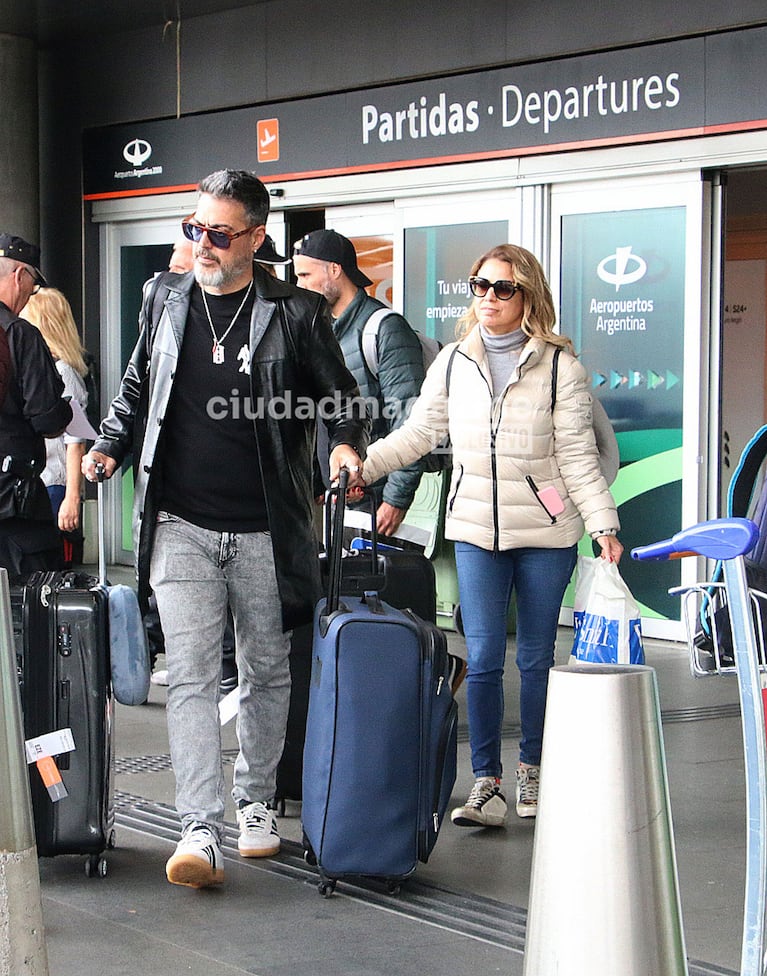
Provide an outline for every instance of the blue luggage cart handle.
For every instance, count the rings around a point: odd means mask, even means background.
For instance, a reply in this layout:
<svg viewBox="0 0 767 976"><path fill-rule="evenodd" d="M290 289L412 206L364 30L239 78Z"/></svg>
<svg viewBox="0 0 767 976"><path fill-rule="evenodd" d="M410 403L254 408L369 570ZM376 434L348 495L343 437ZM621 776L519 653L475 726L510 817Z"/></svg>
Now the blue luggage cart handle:
<svg viewBox="0 0 767 976"><path fill-rule="evenodd" d="M698 555L719 560L727 560L743 555L752 549L758 539L759 534L757 526L753 521L743 518L728 518L704 522L682 530L669 539L632 549L631 557L638 560L654 560L680 558L690 555Z"/></svg>
<svg viewBox="0 0 767 976"><path fill-rule="evenodd" d="M746 873L741 964L741 976L764 976L765 912L767 905L767 744L765 738L765 709L760 677L758 649L743 557L758 542L759 532L755 523L745 518L726 518L700 523L676 533L671 539L632 549L631 557L638 560L658 560L697 555L722 561L733 641L734 655L740 697L746 781Z"/></svg>

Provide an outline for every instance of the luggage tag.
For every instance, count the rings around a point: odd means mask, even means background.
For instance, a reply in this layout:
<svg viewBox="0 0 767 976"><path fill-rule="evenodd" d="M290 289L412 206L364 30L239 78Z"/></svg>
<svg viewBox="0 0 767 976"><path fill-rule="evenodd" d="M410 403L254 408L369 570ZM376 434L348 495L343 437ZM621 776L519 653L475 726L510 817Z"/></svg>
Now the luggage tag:
<svg viewBox="0 0 767 976"><path fill-rule="evenodd" d="M70 727L66 728L31 739L25 741L25 751L28 764L35 763L52 802L56 802L68 796L68 792L62 780L60 772L53 757L76 749Z"/></svg>

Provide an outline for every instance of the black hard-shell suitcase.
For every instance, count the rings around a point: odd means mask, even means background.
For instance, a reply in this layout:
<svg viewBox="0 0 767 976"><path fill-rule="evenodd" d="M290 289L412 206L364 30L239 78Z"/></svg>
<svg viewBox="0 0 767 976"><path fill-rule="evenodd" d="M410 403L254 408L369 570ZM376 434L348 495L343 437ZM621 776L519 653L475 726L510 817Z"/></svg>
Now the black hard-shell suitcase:
<svg viewBox="0 0 767 976"><path fill-rule="evenodd" d="M53 803L34 764L28 766L38 855L87 854L86 875L106 875L105 850L114 846L113 777L113 701L110 682L108 643L108 595L95 577L76 572L35 572L24 583L10 587L14 638L18 665L25 738L31 738L70 727L76 749L55 757L68 796Z"/></svg>
<svg viewBox="0 0 767 976"><path fill-rule="evenodd" d="M359 597L339 596L341 555L331 544L329 593L316 607L311 684L304 759L302 822L307 859L317 864L321 877L319 889L324 896L333 892L337 878L369 875L383 880L391 893L430 855L447 808L456 774L457 708L451 692L446 637L434 624L382 602L374 591ZM335 538L341 539L343 501L338 502ZM344 479L340 480L339 497L343 495Z"/></svg>

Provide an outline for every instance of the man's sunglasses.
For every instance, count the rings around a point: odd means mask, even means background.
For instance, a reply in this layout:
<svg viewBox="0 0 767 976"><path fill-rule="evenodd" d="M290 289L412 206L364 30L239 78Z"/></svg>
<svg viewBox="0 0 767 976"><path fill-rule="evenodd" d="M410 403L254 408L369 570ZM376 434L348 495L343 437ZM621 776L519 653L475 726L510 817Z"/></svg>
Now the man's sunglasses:
<svg viewBox="0 0 767 976"><path fill-rule="evenodd" d="M472 294L476 297L484 297L491 288L492 288L497 298L502 301L510 300L517 291L521 290L520 286L508 280L499 280L495 282L491 282L486 278L475 276L471 276L468 280Z"/></svg>
<svg viewBox="0 0 767 976"><path fill-rule="evenodd" d="M258 225L254 225L238 232L232 233L219 229L215 229L194 220L193 215L182 221L182 230L185 237L194 242L199 242L204 234L207 234L210 244L219 249L228 249L233 241L255 229Z"/></svg>

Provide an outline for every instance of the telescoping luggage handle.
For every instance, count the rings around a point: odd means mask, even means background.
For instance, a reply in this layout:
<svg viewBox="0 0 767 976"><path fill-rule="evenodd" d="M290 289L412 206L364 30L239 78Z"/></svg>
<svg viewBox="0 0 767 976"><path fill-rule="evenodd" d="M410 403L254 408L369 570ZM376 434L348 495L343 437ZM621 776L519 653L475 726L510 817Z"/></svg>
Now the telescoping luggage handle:
<svg viewBox="0 0 767 976"><path fill-rule="evenodd" d="M384 578L379 567L379 544L376 520L376 494L373 489L366 487L361 490L370 507L371 525L371 534L370 547L361 550L354 554L355 560L365 558L369 552L370 564L369 577L362 580L361 591L380 590L384 583ZM346 499L345 491L341 494L340 529L335 525L333 511L338 517L338 495L340 484L339 478L339 486L331 488L327 493L325 511L325 537L329 562L334 552L334 543L338 541L339 565L339 585L338 596L340 596L341 562L343 555L343 534ZM348 482L348 471L342 468L342 472ZM336 499L335 508L331 503L331 499Z"/></svg>
<svg viewBox="0 0 767 976"><path fill-rule="evenodd" d="M104 511L103 490L103 484L105 476L105 466L101 463L95 464L95 471L97 483L97 523L98 545L98 565L99 581L102 586L106 586L106 567Z"/></svg>
<svg viewBox="0 0 767 976"><path fill-rule="evenodd" d="M328 491L326 501L325 521L326 529L326 544L328 551L329 570L328 591L324 617L328 617L339 608L340 594L344 515L349 476L348 469L341 468L337 485ZM333 507L332 498L336 499ZM331 518L331 506L333 509Z"/></svg>

